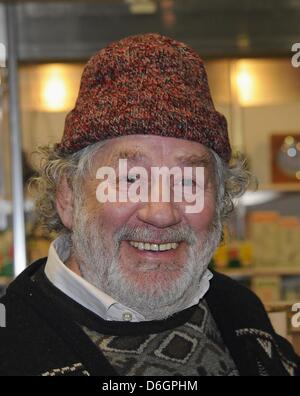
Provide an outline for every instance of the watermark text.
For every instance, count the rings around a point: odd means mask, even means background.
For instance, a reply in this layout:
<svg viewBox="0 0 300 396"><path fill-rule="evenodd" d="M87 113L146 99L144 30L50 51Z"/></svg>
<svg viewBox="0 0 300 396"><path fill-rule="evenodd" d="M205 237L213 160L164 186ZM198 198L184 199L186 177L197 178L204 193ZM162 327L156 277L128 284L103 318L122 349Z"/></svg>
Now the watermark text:
<svg viewBox="0 0 300 396"><path fill-rule="evenodd" d="M295 313L292 317L292 327L295 328L300 328L300 303L295 303L292 308L292 312L296 312Z"/></svg>
<svg viewBox="0 0 300 396"><path fill-rule="evenodd" d="M205 167L187 167L181 168L176 166L169 168L165 166L159 167L151 167L150 171L144 167L136 166L128 169L127 159L119 159L119 165L117 171L112 167L107 166L99 168L96 173L96 177L100 182L96 190L96 197L99 203L112 202L129 202L133 203L144 202L169 202L184 203L186 213L200 213L204 207L205 183L204 184Z"/></svg>
<svg viewBox="0 0 300 396"><path fill-rule="evenodd" d="M296 68L300 67L300 42L298 43L294 43L291 50L295 53L292 57L292 66Z"/></svg>

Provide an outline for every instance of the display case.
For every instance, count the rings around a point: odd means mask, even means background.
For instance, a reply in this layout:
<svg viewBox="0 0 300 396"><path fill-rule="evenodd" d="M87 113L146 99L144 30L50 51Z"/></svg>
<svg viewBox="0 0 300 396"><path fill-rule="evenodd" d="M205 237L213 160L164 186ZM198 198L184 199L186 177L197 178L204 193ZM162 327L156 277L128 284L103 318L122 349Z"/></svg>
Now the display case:
<svg viewBox="0 0 300 396"><path fill-rule="evenodd" d="M236 211L229 223L225 240L215 255L215 264L217 269L247 285L260 297L267 307L276 307L280 304L293 304L300 300L300 252L299 248L300 232L300 145L298 140L300 128L300 68L294 68L289 57L284 58L234 59L208 61L208 73L217 109L226 114L231 132L231 141L234 149L245 154L249 169L257 179L258 187L247 192L236 204ZM277 174L280 168L280 178Z"/></svg>

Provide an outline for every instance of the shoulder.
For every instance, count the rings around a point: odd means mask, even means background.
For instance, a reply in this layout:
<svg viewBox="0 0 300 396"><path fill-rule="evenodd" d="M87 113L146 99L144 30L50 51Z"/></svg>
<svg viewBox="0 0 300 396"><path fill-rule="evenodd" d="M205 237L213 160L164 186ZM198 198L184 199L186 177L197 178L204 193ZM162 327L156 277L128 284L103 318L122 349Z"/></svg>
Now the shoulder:
<svg viewBox="0 0 300 396"><path fill-rule="evenodd" d="M213 271L213 278L211 282L211 296L213 299L217 299L223 303L229 305L233 308L247 310L252 310L252 309L261 311L264 315L266 312L264 307L260 299L248 288L244 286L239 282L227 276L217 272Z"/></svg>
<svg viewBox="0 0 300 396"><path fill-rule="evenodd" d="M211 287L208 296L209 305L220 325L227 330L230 328L240 340L245 342L249 345L263 346L265 348L272 343L273 347L277 352L278 356L285 368L287 372L299 375L300 365L300 360L289 343L275 332L265 308L260 299L249 289L238 282L220 273L213 272L214 277L211 282Z"/></svg>
<svg viewBox="0 0 300 396"><path fill-rule="evenodd" d="M31 296L30 285L30 274L38 267L40 267L41 261L38 265L34 262L33 267L29 266L19 277L14 280L8 288L5 295L0 299L0 303L3 309L5 316L5 326L0 328L0 375L11 372L12 367L17 367L19 362L21 362L24 356L28 356L35 349L34 345L35 341L40 341L45 325L37 314L33 307L37 301L30 301Z"/></svg>
<svg viewBox="0 0 300 396"><path fill-rule="evenodd" d="M261 329L268 332L273 332L273 328L271 324L265 308L259 298L248 288L236 281L224 275L217 272L213 272L213 278L211 281L211 286L207 295L207 299L209 306L217 320L227 326L229 322L233 329L254 328Z"/></svg>

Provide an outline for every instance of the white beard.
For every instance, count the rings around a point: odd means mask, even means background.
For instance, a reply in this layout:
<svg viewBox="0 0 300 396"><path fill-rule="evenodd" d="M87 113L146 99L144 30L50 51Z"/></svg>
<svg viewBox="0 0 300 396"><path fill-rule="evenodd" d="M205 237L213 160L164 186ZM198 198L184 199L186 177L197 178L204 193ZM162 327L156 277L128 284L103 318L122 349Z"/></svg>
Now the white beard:
<svg viewBox="0 0 300 396"><path fill-rule="evenodd" d="M144 316L146 320L157 320L164 319L185 308L194 300L199 291L200 282L209 265L214 252L220 241L222 232L222 226L220 221L215 221L209 230L205 232L199 241L191 228L186 226L173 229L164 230L165 240L187 240L188 251L187 262L181 266L182 270L176 280L168 282L168 287L163 286L160 282L147 282L147 274L154 270L149 264L138 266L139 270L135 270L136 276L141 278L148 287L141 290L122 272L120 246L121 240L149 240L154 232L142 227L138 229L125 226L114 235L114 243L111 249L111 237L106 235L104 228L99 222L91 222L82 208L75 209L74 226L72 237L72 255L79 265L83 278L96 287L112 297L117 301L127 307L133 309ZM175 263L170 263L166 269L166 280L170 270Z"/></svg>

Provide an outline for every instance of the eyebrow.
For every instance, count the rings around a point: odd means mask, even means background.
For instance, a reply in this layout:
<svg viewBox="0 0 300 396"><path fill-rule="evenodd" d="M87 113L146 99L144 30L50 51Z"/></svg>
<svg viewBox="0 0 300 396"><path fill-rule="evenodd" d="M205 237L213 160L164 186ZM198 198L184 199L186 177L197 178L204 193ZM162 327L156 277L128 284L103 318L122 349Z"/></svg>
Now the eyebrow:
<svg viewBox="0 0 300 396"><path fill-rule="evenodd" d="M210 167L212 162L210 157L207 154L203 155L191 154L189 155L183 155L176 157L176 159L181 165L193 167Z"/></svg>
<svg viewBox="0 0 300 396"><path fill-rule="evenodd" d="M114 165L121 159L125 159L130 161L134 161L139 160L149 159L149 157L139 150L137 149L124 149L126 150L117 151L119 152L113 154L109 162Z"/></svg>

